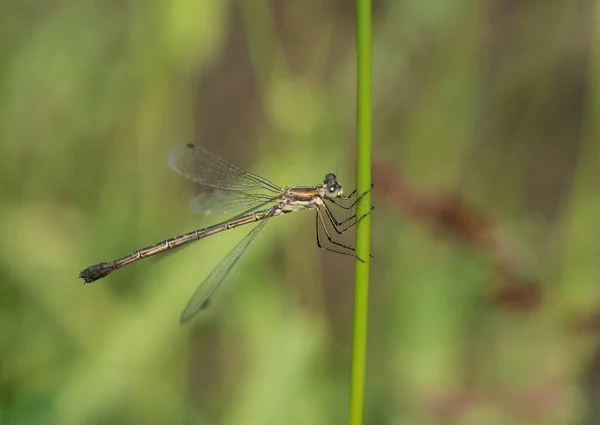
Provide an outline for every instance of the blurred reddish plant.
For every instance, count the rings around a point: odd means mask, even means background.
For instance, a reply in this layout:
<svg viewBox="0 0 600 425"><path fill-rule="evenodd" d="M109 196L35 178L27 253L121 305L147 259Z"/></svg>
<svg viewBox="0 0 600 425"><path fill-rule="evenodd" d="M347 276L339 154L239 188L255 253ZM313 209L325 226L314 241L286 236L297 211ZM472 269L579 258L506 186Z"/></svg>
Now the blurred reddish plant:
<svg viewBox="0 0 600 425"><path fill-rule="evenodd" d="M466 201L459 192L437 190L439 191L426 190L404 180L392 166L380 156L373 159L373 181L376 188L374 195L382 197L389 204L402 213L429 226L438 233L476 247L489 255L498 268L498 277L491 287L491 296L494 303L512 309L526 311L536 308L541 302L541 291L538 283L520 276L515 265L515 254L523 251L512 235L503 234L499 229L493 217Z"/></svg>

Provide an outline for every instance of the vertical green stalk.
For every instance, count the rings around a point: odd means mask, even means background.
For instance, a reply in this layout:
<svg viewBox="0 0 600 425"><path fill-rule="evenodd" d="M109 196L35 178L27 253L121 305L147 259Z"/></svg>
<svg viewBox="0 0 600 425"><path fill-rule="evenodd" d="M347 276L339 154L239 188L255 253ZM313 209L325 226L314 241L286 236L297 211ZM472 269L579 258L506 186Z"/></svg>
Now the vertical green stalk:
<svg viewBox="0 0 600 425"><path fill-rule="evenodd" d="M350 399L349 420L350 425L362 425L364 394L365 372L367 345L368 287L369 280L370 238L370 216L367 216L356 225L356 254L362 260L356 259L355 264L354 305ZM371 181L371 0L356 0L357 95L357 178L356 191L360 194L370 189ZM361 217L370 207L370 192L361 199L357 206L357 217Z"/></svg>

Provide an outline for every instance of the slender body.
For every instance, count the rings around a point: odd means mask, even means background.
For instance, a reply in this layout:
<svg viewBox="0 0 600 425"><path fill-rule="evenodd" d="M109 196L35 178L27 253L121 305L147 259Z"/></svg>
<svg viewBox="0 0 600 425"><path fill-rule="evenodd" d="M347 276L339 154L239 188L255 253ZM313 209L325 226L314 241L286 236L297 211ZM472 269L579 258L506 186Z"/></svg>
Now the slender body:
<svg viewBox="0 0 600 425"><path fill-rule="evenodd" d="M90 266L81 272L80 276L86 283L90 283L105 276L119 268L145 258L179 247L220 232L238 227L242 225L265 219L269 212L261 211L259 212L253 212L204 228L195 230L163 241L138 250L113 261L105 262Z"/></svg>
<svg viewBox="0 0 600 425"><path fill-rule="evenodd" d="M327 174L322 184L314 186L293 186L281 188L264 178L244 171L234 165L202 148L189 144L173 148L166 160L175 171L187 178L216 190L198 195L190 204L191 211L202 214L218 214L246 210L232 218L217 224L189 232L137 250L120 258L86 267L79 275L87 284L102 278L122 267L148 257L174 249L215 234L247 224L259 222L227 255L195 291L181 316L181 322L189 321L202 307L206 306L212 294L229 273L259 232L270 218L299 210L312 209L316 211L317 243L320 248L347 255L355 255L353 248L337 241L332 237L333 232L341 234L357 223L364 215L357 219L354 213L341 220L336 218L327 202L353 213L356 202L365 194L352 198L356 192L344 197L342 188L334 174Z"/></svg>
<svg viewBox="0 0 600 425"><path fill-rule="evenodd" d="M122 267L140 260L193 242L223 231L236 228L240 226L301 209L310 209L322 204L321 198L324 194L325 189L321 185L312 187L287 187L282 190L279 196L275 199L276 203L274 207L260 211L247 213L208 227L196 230L177 236L135 251L118 259L93 265L82 271L79 277L83 278L87 284L106 276L110 273Z"/></svg>

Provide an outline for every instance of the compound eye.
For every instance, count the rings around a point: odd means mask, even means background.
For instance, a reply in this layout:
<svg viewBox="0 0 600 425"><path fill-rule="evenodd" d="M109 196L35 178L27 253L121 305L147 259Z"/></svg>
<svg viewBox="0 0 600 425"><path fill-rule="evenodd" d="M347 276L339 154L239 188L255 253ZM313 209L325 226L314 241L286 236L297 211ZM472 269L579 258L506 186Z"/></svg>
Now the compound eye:
<svg viewBox="0 0 600 425"><path fill-rule="evenodd" d="M326 184L328 183L336 180L336 178L335 174L329 173L325 176L324 181L325 185Z"/></svg>
<svg viewBox="0 0 600 425"><path fill-rule="evenodd" d="M326 191L325 196L329 198L334 198L338 196L339 194L339 190L342 188L337 184L330 184L326 187Z"/></svg>

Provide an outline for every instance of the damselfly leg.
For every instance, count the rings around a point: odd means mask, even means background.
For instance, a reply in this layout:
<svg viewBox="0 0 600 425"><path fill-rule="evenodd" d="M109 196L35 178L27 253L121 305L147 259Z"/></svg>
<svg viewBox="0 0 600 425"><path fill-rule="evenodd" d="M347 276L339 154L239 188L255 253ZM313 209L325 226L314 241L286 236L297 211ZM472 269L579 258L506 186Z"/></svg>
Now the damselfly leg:
<svg viewBox="0 0 600 425"><path fill-rule="evenodd" d="M122 267L142 259L166 252L212 235L250 223L258 223L226 256L195 291L181 316L181 322L187 322L201 309L206 306L213 294L228 275L270 218L305 209L316 210L317 243L320 248L341 254L356 256L353 247L332 237L334 231L339 236L372 212L373 207L357 219L355 205L371 189L355 197L356 191L344 197L342 187L334 174L327 174L322 184L311 186L294 186L280 187L263 177L245 171L203 148L190 144L174 147L168 155L167 162L174 171L195 182L214 189L197 195L190 203L191 212L202 214L222 214L243 211L234 217L217 224L189 232L140 249L114 260L92 265L81 271L79 276L87 283L100 279ZM350 216L341 219L336 217L328 202L350 212Z"/></svg>

